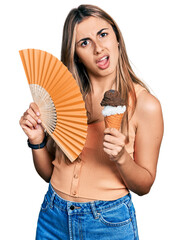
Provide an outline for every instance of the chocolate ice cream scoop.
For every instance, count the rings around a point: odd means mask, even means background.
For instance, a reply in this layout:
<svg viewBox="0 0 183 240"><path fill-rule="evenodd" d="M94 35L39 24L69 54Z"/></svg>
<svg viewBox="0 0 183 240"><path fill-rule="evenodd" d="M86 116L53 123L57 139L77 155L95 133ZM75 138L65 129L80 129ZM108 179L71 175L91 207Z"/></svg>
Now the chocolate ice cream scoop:
<svg viewBox="0 0 183 240"><path fill-rule="evenodd" d="M104 97L100 104L102 105L100 106L115 106L113 107L121 106L125 105L124 101L122 100L119 92L115 90L109 90L105 92Z"/></svg>

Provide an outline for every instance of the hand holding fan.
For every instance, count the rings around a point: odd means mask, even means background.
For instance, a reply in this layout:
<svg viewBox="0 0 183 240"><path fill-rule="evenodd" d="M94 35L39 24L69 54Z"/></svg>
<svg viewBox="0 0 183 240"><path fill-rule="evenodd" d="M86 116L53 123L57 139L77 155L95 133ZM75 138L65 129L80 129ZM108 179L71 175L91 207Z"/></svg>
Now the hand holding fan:
<svg viewBox="0 0 183 240"><path fill-rule="evenodd" d="M19 51L26 75L34 102L39 106L43 126L57 144L70 160L72 162L76 159L83 149L85 143L87 132L87 119L85 105L78 85L72 75L64 64L52 55L44 51L33 49L27 49Z"/></svg>

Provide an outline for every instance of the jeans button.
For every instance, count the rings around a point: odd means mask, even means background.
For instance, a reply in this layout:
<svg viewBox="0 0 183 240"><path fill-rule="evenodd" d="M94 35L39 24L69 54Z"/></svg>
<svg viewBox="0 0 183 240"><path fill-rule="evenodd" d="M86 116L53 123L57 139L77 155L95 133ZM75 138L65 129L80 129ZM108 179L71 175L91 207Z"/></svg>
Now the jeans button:
<svg viewBox="0 0 183 240"><path fill-rule="evenodd" d="M74 210L75 208L72 204L70 207L71 210Z"/></svg>

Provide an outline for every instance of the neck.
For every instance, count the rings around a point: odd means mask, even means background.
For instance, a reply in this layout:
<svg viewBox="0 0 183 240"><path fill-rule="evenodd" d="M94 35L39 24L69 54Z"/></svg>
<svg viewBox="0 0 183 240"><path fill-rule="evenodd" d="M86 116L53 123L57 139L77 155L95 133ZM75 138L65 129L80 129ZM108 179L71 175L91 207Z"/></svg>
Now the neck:
<svg viewBox="0 0 183 240"><path fill-rule="evenodd" d="M101 77L90 76L91 87L91 91L92 95L101 95L101 94L103 95L107 90L114 89L116 88L115 77L110 75L109 76Z"/></svg>

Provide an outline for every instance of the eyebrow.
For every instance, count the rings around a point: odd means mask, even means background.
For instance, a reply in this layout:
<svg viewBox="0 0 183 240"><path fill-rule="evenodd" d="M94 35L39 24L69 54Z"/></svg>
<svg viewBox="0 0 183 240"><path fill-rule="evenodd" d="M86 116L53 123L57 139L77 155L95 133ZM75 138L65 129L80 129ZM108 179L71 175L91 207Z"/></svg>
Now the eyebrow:
<svg viewBox="0 0 183 240"><path fill-rule="evenodd" d="M96 35L98 36L99 35L103 32L102 31L109 29L107 28L102 28L102 29L98 31ZM79 40L76 44L77 44L82 41L88 40L90 38L86 37L88 38L83 38Z"/></svg>

